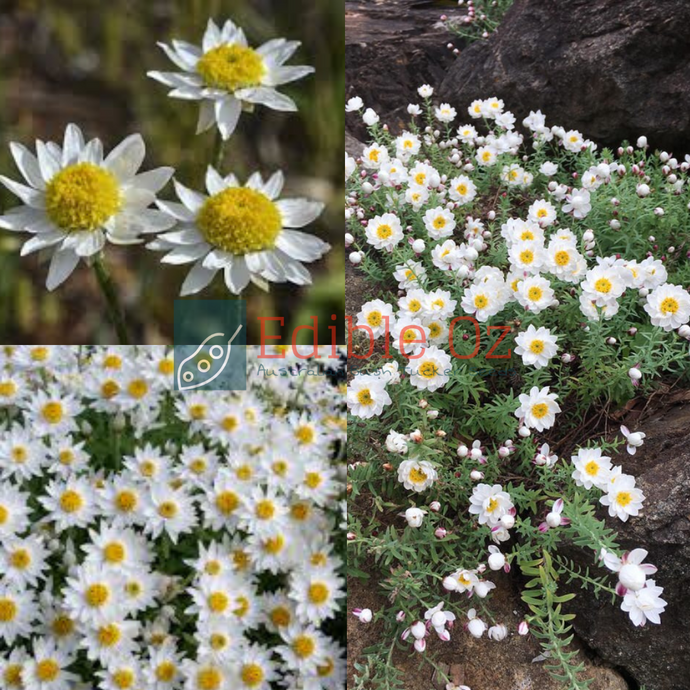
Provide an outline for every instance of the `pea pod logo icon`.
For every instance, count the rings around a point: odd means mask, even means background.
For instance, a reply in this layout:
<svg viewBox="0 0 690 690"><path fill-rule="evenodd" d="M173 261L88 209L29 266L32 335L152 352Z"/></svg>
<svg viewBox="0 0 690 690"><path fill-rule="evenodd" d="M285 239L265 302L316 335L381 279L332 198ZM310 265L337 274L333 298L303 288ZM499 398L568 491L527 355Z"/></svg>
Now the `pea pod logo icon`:
<svg viewBox="0 0 690 690"><path fill-rule="evenodd" d="M181 362L177 371L177 390L189 390L205 386L216 378L223 372L229 361L233 342L244 326L240 325L228 341L226 350L222 344L213 344L206 354L205 345L214 338L223 338L225 333L216 333L209 336L201 343L195 351ZM211 371L215 370L213 374L204 379L202 375ZM190 361L196 364L185 370L185 365Z"/></svg>

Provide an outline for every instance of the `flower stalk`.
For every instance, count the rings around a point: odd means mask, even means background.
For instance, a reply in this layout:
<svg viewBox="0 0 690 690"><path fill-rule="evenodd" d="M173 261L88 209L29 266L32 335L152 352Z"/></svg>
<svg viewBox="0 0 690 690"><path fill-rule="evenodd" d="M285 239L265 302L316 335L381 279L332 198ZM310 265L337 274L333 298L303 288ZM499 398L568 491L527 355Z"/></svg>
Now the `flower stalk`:
<svg viewBox="0 0 690 690"><path fill-rule="evenodd" d="M120 344L127 345L131 343L122 311L114 284L102 257L100 256L94 260L93 265L94 271L100 288L105 300L109 319L115 330Z"/></svg>

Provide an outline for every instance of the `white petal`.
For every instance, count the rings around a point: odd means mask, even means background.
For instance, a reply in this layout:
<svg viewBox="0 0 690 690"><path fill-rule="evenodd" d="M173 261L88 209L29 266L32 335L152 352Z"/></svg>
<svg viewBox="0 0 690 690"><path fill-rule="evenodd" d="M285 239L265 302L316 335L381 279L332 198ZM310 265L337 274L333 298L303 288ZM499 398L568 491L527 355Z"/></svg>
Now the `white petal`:
<svg viewBox="0 0 690 690"><path fill-rule="evenodd" d="M330 249L330 245L319 238L302 232L289 230L283 230L279 235L276 242L276 246L282 251L290 257L297 260L310 262L318 259L322 256Z"/></svg>
<svg viewBox="0 0 690 690"><path fill-rule="evenodd" d="M201 262L197 262L189 272L181 288L180 296L183 296L197 293L206 287L213 279L217 272L217 269L209 269L203 266Z"/></svg>
<svg viewBox="0 0 690 690"><path fill-rule="evenodd" d="M140 187L134 187L124 184L121 191L122 195L122 205L125 210L140 210L146 208L156 201L155 194L150 190Z"/></svg>
<svg viewBox="0 0 690 690"><path fill-rule="evenodd" d="M267 62L277 65L280 65L292 56L302 43L299 41L288 41L282 39L272 39L265 43L257 49L257 52L265 58Z"/></svg>
<svg viewBox="0 0 690 690"><path fill-rule="evenodd" d="M223 191L226 187L223 177L210 165L207 168L205 181L207 190L210 195L214 195Z"/></svg>
<svg viewBox="0 0 690 690"><path fill-rule="evenodd" d="M175 98L185 100L200 100L202 97L203 91L198 88L194 87L181 87L173 90L168 93L168 97Z"/></svg>
<svg viewBox="0 0 690 690"><path fill-rule="evenodd" d="M241 105L240 101L233 97L228 97L221 101L216 101L215 108L216 120L223 139L226 140L231 136L235 129L241 113Z"/></svg>
<svg viewBox="0 0 690 690"><path fill-rule="evenodd" d="M224 270L224 277L226 285L232 294L240 294L246 287L250 279L250 273L242 256L236 256L231 266L226 266Z"/></svg>
<svg viewBox="0 0 690 690"><path fill-rule="evenodd" d="M273 251L274 252L267 252L266 263L262 275L273 282L284 282L287 280L284 262L281 259L282 253Z"/></svg>
<svg viewBox="0 0 690 690"><path fill-rule="evenodd" d="M70 249L74 251L78 256L85 257L91 256L101 251L105 243L105 235L100 229L93 231L73 232L68 234L64 241L63 246L65 250Z"/></svg>
<svg viewBox="0 0 690 690"><path fill-rule="evenodd" d="M258 172L253 172L247 180L245 186L248 188L253 189L259 191L263 191L264 185L262 175Z"/></svg>
<svg viewBox="0 0 690 690"><path fill-rule="evenodd" d="M264 105L272 109L285 112L294 112L298 110L297 106L293 99L286 95L278 92L274 89L270 87L258 87L246 89L238 90L235 94L238 99L252 103Z"/></svg>
<svg viewBox="0 0 690 690"><path fill-rule="evenodd" d="M236 187L240 186L239 181L234 173L231 173L224 178L224 183L225 187Z"/></svg>
<svg viewBox="0 0 690 690"><path fill-rule="evenodd" d="M210 247L205 241L195 245L181 246L177 247L164 256L160 259L161 263L176 265L193 262L205 256L209 251Z"/></svg>
<svg viewBox="0 0 690 690"><path fill-rule="evenodd" d="M199 134L211 128L215 122L215 113L214 102L206 100L203 100L200 104L199 114L197 123L196 134Z"/></svg>
<svg viewBox="0 0 690 690"><path fill-rule="evenodd" d="M45 183L37 159L24 145L13 142L10 145L10 149L18 169L30 186L40 190L45 189Z"/></svg>
<svg viewBox="0 0 690 690"><path fill-rule="evenodd" d="M175 171L173 167L160 167L155 169L139 174L134 177L128 182L128 186L143 188L155 194L158 192L168 183Z"/></svg>
<svg viewBox="0 0 690 690"><path fill-rule="evenodd" d="M276 205L281 213L284 227L291 228L297 228L302 227L314 221L322 212L324 208L324 204L320 202L316 202L301 198L294 199L285 199L277 201Z"/></svg>
<svg viewBox="0 0 690 690"><path fill-rule="evenodd" d="M80 128L76 125L71 123L67 127L64 135L62 155L62 168L77 162L80 153L84 146L84 138Z"/></svg>
<svg viewBox="0 0 690 690"><path fill-rule="evenodd" d="M175 219L165 213L151 209L141 209L137 210L125 211L118 214L107 225L109 239L118 240L132 240L143 234L162 232L172 227L175 223Z"/></svg>
<svg viewBox="0 0 690 690"><path fill-rule="evenodd" d="M57 228L50 219L46 215L42 214L24 228L28 232L38 234L45 234L53 231Z"/></svg>
<svg viewBox="0 0 690 690"><path fill-rule="evenodd" d="M181 54L173 48L162 42L158 42L157 45L163 49L167 56L175 65L184 70L191 71L196 67L197 58L186 52Z"/></svg>
<svg viewBox="0 0 690 690"><path fill-rule="evenodd" d="M54 245L61 241L65 236L63 232L57 230L50 233L45 233L37 235L25 242L21 249L20 255L25 256L29 254Z"/></svg>
<svg viewBox="0 0 690 690"><path fill-rule="evenodd" d="M0 175L0 182L10 191L19 198L26 204L34 208L45 208L45 195L42 191L34 189Z"/></svg>
<svg viewBox="0 0 690 690"><path fill-rule="evenodd" d="M175 188L178 197L185 207L195 214L198 212L206 200L206 196L190 189L181 184L177 180L173 180Z"/></svg>
<svg viewBox="0 0 690 690"><path fill-rule="evenodd" d="M231 19L227 19L224 24L221 31L222 43L234 43L239 31L239 27L233 23Z"/></svg>
<svg viewBox="0 0 690 690"><path fill-rule="evenodd" d="M204 267L214 270L223 269L233 264L234 259L234 255L219 249L214 249L205 257L203 263Z"/></svg>
<svg viewBox="0 0 690 690"><path fill-rule="evenodd" d="M88 142L79 156L79 162L89 162L100 166L103 162L103 146L101 140L96 138Z"/></svg>
<svg viewBox="0 0 690 690"><path fill-rule="evenodd" d="M264 269L266 265L266 254L269 252L257 252L245 254L244 257L249 271L253 273L261 273Z"/></svg>
<svg viewBox="0 0 690 690"><path fill-rule="evenodd" d="M202 42L202 47L204 54L222 43L222 36L219 28L212 19L209 18Z"/></svg>
<svg viewBox="0 0 690 690"><path fill-rule="evenodd" d="M200 87L203 85L203 81L198 75L173 72L149 71L147 76L167 86L174 88Z"/></svg>
<svg viewBox="0 0 690 690"><path fill-rule="evenodd" d="M200 47L182 40L173 39L172 42L174 48L180 57L185 58L189 58L193 57L198 60L202 55L202 51Z"/></svg>
<svg viewBox="0 0 690 690"><path fill-rule="evenodd" d="M45 219L45 211L26 206L10 208L5 215L0 216L0 228L15 231L26 231L27 226Z"/></svg>
<svg viewBox="0 0 690 690"><path fill-rule="evenodd" d="M193 245L197 244L203 240L203 237L195 226L164 233L157 238L173 245Z"/></svg>
<svg viewBox="0 0 690 690"><path fill-rule="evenodd" d="M66 280L76 267L79 261L79 256L71 250L58 250L53 255L50 265L46 283L46 287L49 291L53 290Z"/></svg>
<svg viewBox="0 0 690 690"><path fill-rule="evenodd" d="M142 137L138 134L134 134L129 136L124 140L114 149L110 153L106 158L103 165L121 181L126 181L133 177L142 164L145 157L145 145Z"/></svg>
<svg viewBox="0 0 690 690"><path fill-rule="evenodd" d="M284 174L280 171L276 171L265 184L263 191L271 200L273 200L279 197L282 191L284 183Z"/></svg>
<svg viewBox="0 0 690 690"><path fill-rule="evenodd" d="M312 283L310 272L300 263L290 258L283 254L280 258L283 260L287 279L291 282L300 285L307 285ZM275 253L280 253L279 251Z"/></svg>
<svg viewBox="0 0 690 690"><path fill-rule="evenodd" d="M295 81L315 72L315 68L311 66L301 65L297 66L280 66L270 69L266 79L264 80L264 84L268 86L277 86Z"/></svg>
<svg viewBox="0 0 690 690"><path fill-rule="evenodd" d="M42 175L46 183L60 171L60 158L56 158L54 154L49 149L43 141L37 141L37 156Z"/></svg>
<svg viewBox="0 0 690 690"><path fill-rule="evenodd" d="M195 219L195 214L185 206L180 203L160 200L156 200L157 207L179 221L186 222L193 222Z"/></svg>

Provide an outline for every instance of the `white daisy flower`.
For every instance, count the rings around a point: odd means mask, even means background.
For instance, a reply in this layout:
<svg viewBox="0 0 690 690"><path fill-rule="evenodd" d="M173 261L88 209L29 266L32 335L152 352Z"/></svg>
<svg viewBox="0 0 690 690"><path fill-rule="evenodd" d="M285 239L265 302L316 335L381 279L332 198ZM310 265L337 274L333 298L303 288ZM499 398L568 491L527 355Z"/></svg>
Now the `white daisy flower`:
<svg viewBox="0 0 690 690"><path fill-rule="evenodd" d="M437 472L431 463L425 461L421 461L416 458L411 458L402 462L398 468L398 481L402 483L407 490L411 490L417 492L423 491L432 486L438 477Z"/></svg>
<svg viewBox="0 0 690 690"><path fill-rule="evenodd" d="M33 641L33 650L22 674L23 687L27 690L71 690L79 679L77 675L66 670L74 661L73 655L58 647L53 641L39 638Z"/></svg>
<svg viewBox="0 0 690 690"><path fill-rule="evenodd" d="M644 309L650 316L651 323L656 326L668 331L676 329L690 321L690 293L680 286L666 283L661 285L648 294Z"/></svg>
<svg viewBox="0 0 690 690"><path fill-rule="evenodd" d="M37 613L32 591L28 589L24 590L18 588L14 583L2 581L0 585L0 638L8 645L12 645L16 637L29 637L33 631L33 623L36 619Z"/></svg>
<svg viewBox="0 0 690 690"><path fill-rule="evenodd" d="M174 39L171 45L158 43L168 57L183 72L148 72L148 76L172 88L168 95L173 98L201 101L197 133L208 130L216 123L223 139L227 140L236 128L242 109L252 111L255 105L263 105L278 111L297 111L297 106L291 98L277 91L276 87L298 80L314 72L311 66L288 66L284 64L300 46L300 42L283 39L272 39L255 49L249 47L243 30L228 19L221 29L210 18L200 46Z"/></svg>
<svg viewBox="0 0 690 690"><path fill-rule="evenodd" d="M526 330L518 334L515 339L517 346L515 349L515 353L521 356L524 366L532 366L536 369L540 369L548 365L550 359L556 355L558 348L557 344L558 336L551 334L550 330L544 327L535 328L531 323Z"/></svg>
<svg viewBox="0 0 690 690"><path fill-rule="evenodd" d="M172 168L164 167L137 174L145 156L145 145L140 135L130 135L104 158L102 142L97 138L86 142L80 128L71 123L66 129L62 146L52 142L36 141L36 156L20 143L10 143L10 149L17 165L28 186L0 176L0 182L26 205L11 209L0 218L0 227L13 231L30 233L35 235L22 246L21 256L41 250L51 249L52 257L46 283L47 290L53 290L69 277L82 257L86 260L99 254L107 241L117 244L133 244L141 241L140 234L160 232L171 227L173 223L169 216L149 208L154 201L156 193L165 186L174 172Z"/></svg>
<svg viewBox="0 0 690 690"><path fill-rule="evenodd" d="M476 197L477 193L477 188L473 181L466 175L460 175L450 180L448 194L449 198L461 205L468 203Z"/></svg>
<svg viewBox="0 0 690 690"><path fill-rule="evenodd" d="M10 483L4 481L2 485L2 493L0 496L0 538L4 538L24 532L29 524L29 494L21 491Z"/></svg>
<svg viewBox="0 0 690 690"><path fill-rule="evenodd" d="M378 299L364 303L360 311L357 315L357 319L356 326L368 326L372 331L373 336L375 339L389 332L395 323L395 317L393 313L393 306Z"/></svg>
<svg viewBox="0 0 690 690"><path fill-rule="evenodd" d="M422 356L410 361L406 368L407 373L410 374L410 383L416 388L420 390L428 390L432 392L437 390L445 385L448 381L452 365L450 356L443 350L435 346L431 346L423 350Z"/></svg>
<svg viewBox="0 0 690 690"><path fill-rule="evenodd" d="M637 516L641 510L643 502L645 499L644 493L639 489L635 487L635 479L632 475L620 474L613 481L609 481L606 487L608 493L600 498L600 503L609 508L609 516L616 517L625 522L628 520L629 516Z"/></svg>
<svg viewBox="0 0 690 690"><path fill-rule="evenodd" d="M45 579L43 571L47 569L46 559L49 552L44 546L42 536L30 535L23 538L10 538L3 540L0 550L0 568L6 579L21 587L28 586L36 587L39 579Z"/></svg>
<svg viewBox="0 0 690 690"><path fill-rule="evenodd" d="M548 280L540 275L534 275L526 278L519 283L515 296L518 302L528 310L534 313L538 313L549 307L558 303L554 296L554 292Z"/></svg>
<svg viewBox="0 0 690 690"><path fill-rule="evenodd" d="M498 524L503 516L511 513L513 509L513 503L508 493L504 491L500 484L491 485L480 483L474 489L471 497L469 510L470 514L478 516L478 520L480 524L488 524L492 526Z"/></svg>
<svg viewBox="0 0 690 690"><path fill-rule="evenodd" d="M605 491L609 482L612 466L610 457L602 455L601 449L597 448L579 448L578 455L571 458L575 469L572 474L572 476L578 486L581 486L589 490L594 486Z"/></svg>
<svg viewBox="0 0 690 690"><path fill-rule="evenodd" d="M524 420L524 424L529 428L534 428L540 431L550 428L555 423L555 415L562 410L556 401L559 396L555 393L551 393L548 386L540 389L534 385L531 389L529 394L520 394L519 398L520 406L514 413L516 417Z"/></svg>
<svg viewBox="0 0 690 690"><path fill-rule="evenodd" d="M430 237L437 240L452 236L456 223L453 213L449 209L439 206L426 211L423 217L425 227Z"/></svg>
<svg viewBox="0 0 690 690"><path fill-rule="evenodd" d="M402 240L403 236L402 228L398 217L392 213L386 213L380 216L376 216L368 221L365 231L367 242L377 249L385 249L390 250Z"/></svg>
<svg viewBox="0 0 690 690"><path fill-rule="evenodd" d="M298 285L311 284L311 275L300 262L313 262L330 250L330 245L315 236L296 230L313 222L323 212L324 204L301 198L279 199L284 180L282 172L276 172L265 183L258 172L249 177L245 186L241 186L233 173L224 178L210 165L205 176L208 195L191 190L175 181L175 188L181 203L159 201L157 206L179 222L175 231L162 234L147 247L155 250L168 252L160 261L171 264L195 263L181 287L181 295L195 294L209 284L219 270L223 269L226 286L234 294L240 294L250 281L267 291L269 282L291 282Z"/></svg>

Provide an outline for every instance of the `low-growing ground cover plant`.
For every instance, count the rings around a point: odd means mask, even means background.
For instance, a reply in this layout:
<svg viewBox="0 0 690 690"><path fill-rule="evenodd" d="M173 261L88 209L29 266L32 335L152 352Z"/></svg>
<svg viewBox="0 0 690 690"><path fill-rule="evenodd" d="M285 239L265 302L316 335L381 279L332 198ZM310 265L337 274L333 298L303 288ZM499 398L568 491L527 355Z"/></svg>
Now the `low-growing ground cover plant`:
<svg viewBox="0 0 690 690"><path fill-rule="evenodd" d="M4 690L58 690L96 688L103 690L266 690L277 687L323 690L341 688L344 682L343 554L344 486L342 481L345 435L343 393L338 359L282 362L283 373L257 358L258 348L250 349L247 391L173 391L173 355L162 347L22 347L4 348L0 361L0 687Z"/></svg>
<svg viewBox="0 0 690 690"><path fill-rule="evenodd" d="M372 138L357 161L346 155L348 244L351 262L367 275L375 292L350 325L350 335L359 345L361 367L348 386L347 402L350 414L348 564L351 577L375 574L390 603L384 610L354 612L361 622L383 620L387 637L357 663L359 687L403 688L404 682L390 660L397 645L413 650L434 666L434 650L453 636L467 634L501 641L510 633L531 634L541 642L550 672L568 688L587 688L582 664L568 646L573 637L564 582L579 582L583 596L608 597L635 626L662 623L664 574L647 561L643 543L627 554L618 546L615 522L633 519L643 510L654 510L624 465L611 462L614 451L633 454L644 442L644 431L625 428L607 434L596 424L664 379L672 386L690 381L690 218L686 185L689 162L649 148L645 137L614 150L601 150L579 132L548 125L542 112L531 112L518 131L515 117L498 97L471 102L464 117L449 104L432 102L433 88L425 85L419 88L420 104L409 104L410 125L395 137L370 108L362 113ZM522 597L530 613L515 631L491 614L492 572L518 568L525 581ZM581 568L562 553L564 545L592 552L591 567ZM360 493L374 512L356 509Z"/></svg>

